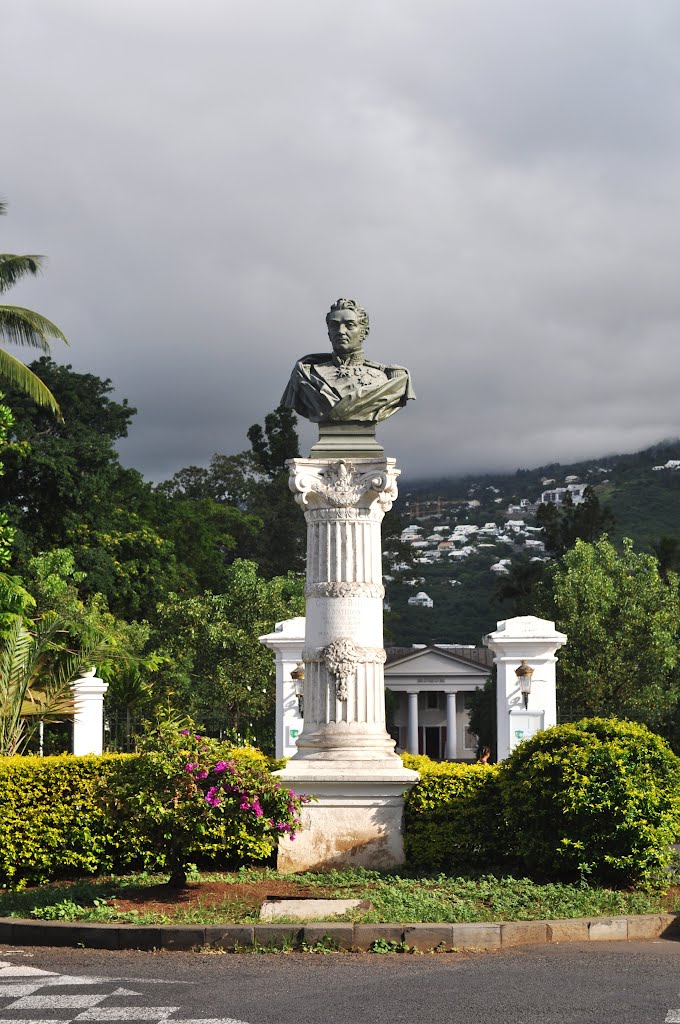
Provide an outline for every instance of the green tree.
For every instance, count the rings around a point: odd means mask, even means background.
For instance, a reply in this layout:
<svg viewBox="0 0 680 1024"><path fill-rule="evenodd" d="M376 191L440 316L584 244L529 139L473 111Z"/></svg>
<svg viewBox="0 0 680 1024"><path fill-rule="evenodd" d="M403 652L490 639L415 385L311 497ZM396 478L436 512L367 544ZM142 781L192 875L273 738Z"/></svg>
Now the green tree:
<svg viewBox="0 0 680 1024"><path fill-rule="evenodd" d="M676 706L680 697L675 670L680 654L680 609L676 577L670 573L668 586L662 579L656 559L651 555L634 551L631 540L625 540L620 553L605 536L591 545L580 540L553 569L551 590L545 589L538 596L536 612L556 621L557 629L565 632L569 638L559 657L558 680L558 700L561 705L570 705L587 714L602 715L636 715L653 728L660 728Z"/></svg>
<svg viewBox="0 0 680 1024"><path fill-rule="evenodd" d="M559 558L579 540L592 543L614 526L614 516L610 509L602 506L592 487L585 487L583 502L575 505L568 491L563 504L559 507L551 503L539 505L536 517L537 525L543 527L543 533L546 549L553 557Z"/></svg>
<svg viewBox="0 0 680 1024"><path fill-rule="evenodd" d="M10 550L16 532L10 524L9 518L6 512L0 512L0 571L7 569L10 561ZM2 402L3 396L0 392L0 455L10 447L9 436L14 423L14 418L9 407ZM0 460L0 476L3 476L4 463Z"/></svg>
<svg viewBox="0 0 680 1024"><path fill-rule="evenodd" d="M45 354L51 353L49 339L58 339L68 344L67 339L57 326L40 314L22 307L0 304L0 338L12 344L41 350ZM60 418L61 412L56 399L44 382L27 366L0 347L0 377ZM39 274L45 259L37 255L0 254L0 294L3 294L24 277ZM0 215L5 215L7 211L6 203L0 200Z"/></svg>
<svg viewBox="0 0 680 1024"><path fill-rule="evenodd" d="M664 579L668 578L670 571L677 574L680 569L680 540L675 536L662 535L657 542L652 544L652 549L658 561L660 574Z"/></svg>
<svg viewBox="0 0 680 1024"><path fill-rule="evenodd" d="M510 604L509 613L514 616L531 614L534 605L536 587L543 582L546 576L547 568L546 563L542 561L532 561L527 557L513 558L507 573L499 576L496 581L494 597L498 602Z"/></svg>
<svg viewBox="0 0 680 1024"><path fill-rule="evenodd" d="M265 417L264 426L255 423L247 432L252 449L234 455L214 454L208 469L194 466L186 467L158 487L158 491L171 499L198 502L214 501L241 513L242 518L231 517L230 528L236 544L229 561L237 555L257 562L263 575L269 577L302 570L304 565L306 528L304 519L289 490L286 460L300 455L295 415L290 409L279 408ZM220 586L212 580L208 585L213 589Z"/></svg>
<svg viewBox="0 0 680 1024"><path fill-rule="evenodd" d="M228 569L223 594L207 593L183 599L171 594L161 606L153 638L154 646L168 660L158 673L158 686L199 721L207 715L220 714L223 731L237 733L249 729L249 723L272 716L274 707L274 666L271 653L257 641L258 636L271 631L276 621L303 614L302 580L292 574L268 580L259 575L257 564L237 559ZM268 738L258 735L261 746Z"/></svg>
<svg viewBox="0 0 680 1024"><path fill-rule="evenodd" d="M306 523L297 504L292 498L289 486L289 471L285 461L299 456L299 441L296 429L297 418L290 409L280 407L265 417L264 428L258 424L251 426L247 435L251 445L256 474L251 493L250 511L262 519L264 526L254 557L265 575L274 576L303 569L306 543Z"/></svg>

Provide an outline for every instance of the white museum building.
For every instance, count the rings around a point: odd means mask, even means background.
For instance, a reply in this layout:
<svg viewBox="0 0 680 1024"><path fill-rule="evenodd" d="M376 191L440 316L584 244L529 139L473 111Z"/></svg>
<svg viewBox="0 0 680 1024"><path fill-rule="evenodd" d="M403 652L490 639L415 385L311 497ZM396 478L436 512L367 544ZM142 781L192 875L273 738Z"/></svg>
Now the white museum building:
<svg viewBox="0 0 680 1024"><path fill-rule="evenodd" d="M489 649L456 645L435 645L415 645L410 648L387 648L387 661L385 667L385 685L387 692L388 726L397 743L397 750L425 754L436 760L475 761L477 751L477 737L469 729L470 703L473 692L484 686L493 666L493 654Z"/></svg>

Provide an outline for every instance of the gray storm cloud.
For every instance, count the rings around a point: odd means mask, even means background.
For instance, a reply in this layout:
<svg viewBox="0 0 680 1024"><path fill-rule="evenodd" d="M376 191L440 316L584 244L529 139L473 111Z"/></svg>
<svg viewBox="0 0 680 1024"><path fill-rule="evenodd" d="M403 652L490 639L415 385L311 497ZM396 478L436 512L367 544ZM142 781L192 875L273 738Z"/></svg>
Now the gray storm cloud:
<svg viewBox="0 0 680 1024"><path fill-rule="evenodd" d="M359 298L371 315L370 355L411 368L419 400L383 426L379 436L409 477L531 465L637 448L678 433L680 292L676 281L680 252L680 10L672 0L478 0L420 0L216 2L27 0L4 13L0 52L4 95L1 192L11 203L1 224L3 250L47 253L46 275L14 290L12 300L34 306L63 326L73 346L54 357L111 380L139 411L121 456L154 479L246 446L246 429L275 407L296 356L326 346L324 312L339 294Z"/></svg>

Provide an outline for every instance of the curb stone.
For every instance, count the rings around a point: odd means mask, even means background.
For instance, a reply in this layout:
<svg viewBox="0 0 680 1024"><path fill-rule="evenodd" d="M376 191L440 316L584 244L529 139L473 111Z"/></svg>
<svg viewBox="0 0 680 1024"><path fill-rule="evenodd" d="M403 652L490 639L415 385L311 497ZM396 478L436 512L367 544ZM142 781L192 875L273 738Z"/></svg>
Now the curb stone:
<svg viewBox="0 0 680 1024"><path fill-rule="evenodd" d="M663 914L555 920L475 923L374 924L340 922L320 922L293 924L243 925L232 924L197 926L167 925L153 926L34 921L15 918L0 918L0 944L62 946L117 950L189 950L209 947L230 950L246 950L251 946L275 948L313 946L326 938L334 941L339 949L366 951L377 941L401 943L421 951L506 948L524 944L548 944L591 941L628 941L664 938L680 938L680 912Z"/></svg>

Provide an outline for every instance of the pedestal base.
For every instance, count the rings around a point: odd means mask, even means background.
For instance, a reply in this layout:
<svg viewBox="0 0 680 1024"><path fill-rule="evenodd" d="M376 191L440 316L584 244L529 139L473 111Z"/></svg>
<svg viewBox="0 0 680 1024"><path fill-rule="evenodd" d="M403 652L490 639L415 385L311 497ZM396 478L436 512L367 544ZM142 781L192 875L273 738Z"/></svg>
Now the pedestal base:
<svg viewBox="0 0 680 1024"><path fill-rule="evenodd" d="M313 768L309 761L303 766L298 761L293 772L286 770L276 773L283 784L316 797L316 801L304 807L302 813L303 828L292 841L286 836L279 841L277 867L279 871L290 873L345 867L389 868L404 863L403 836L403 817L404 795L418 779L418 773L401 768L390 770Z"/></svg>
<svg viewBox="0 0 680 1024"><path fill-rule="evenodd" d="M385 454L384 449L376 440L376 428L375 424L340 423L319 423L319 439L310 452L310 459L384 459Z"/></svg>

